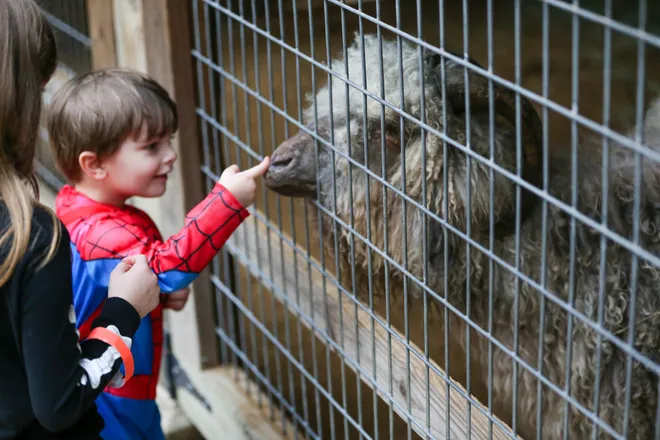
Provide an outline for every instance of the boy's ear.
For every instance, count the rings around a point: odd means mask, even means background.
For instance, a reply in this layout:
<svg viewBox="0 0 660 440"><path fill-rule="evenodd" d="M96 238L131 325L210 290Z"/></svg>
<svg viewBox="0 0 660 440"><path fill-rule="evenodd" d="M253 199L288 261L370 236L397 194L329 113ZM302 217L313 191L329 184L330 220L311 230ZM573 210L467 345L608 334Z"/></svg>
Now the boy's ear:
<svg viewBox="0 0 660 440"><path fill-rule="evenodd" d="M107 174L106 170L103 166L102 162L95 153L88 151L83 151L79 156L79 164L83 173L93 179L97 180L101 180L105 178Z"/></svg>

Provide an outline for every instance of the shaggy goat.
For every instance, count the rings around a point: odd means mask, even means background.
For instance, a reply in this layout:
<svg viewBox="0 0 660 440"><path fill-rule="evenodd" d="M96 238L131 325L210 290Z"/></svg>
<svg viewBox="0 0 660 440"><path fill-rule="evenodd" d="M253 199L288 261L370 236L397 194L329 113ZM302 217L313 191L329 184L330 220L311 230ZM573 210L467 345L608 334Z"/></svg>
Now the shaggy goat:
<svg viewBox="0 0 660 440"><path fill-rule="evenodd" d="M466 153L448 143L444 152L442 137L428 131L425 136L425 166L421 126L405 118L401 128L399 114L351 86L347 100L345 82L333 76L330 87L321 88L304 114L304 124L327 142L316 142L304 129L278 147L264 181L273 192L314 201L365 237L416 278L422 280L425 257L428 261L427 286L465 313L469 286L469 317L487 332L492 309L493 338L517 353L523 365L518 365L517 397L513 392L515 364L510 354L494 347L493 395L495 408L518 402L517 430L525 438L536 438L537 385L540 375L575 399L583 408L568 404L569 414L565 416L565 399L544 383L541 429L544 439L559 439L568 432L570 439L590 439L594 428L600 429L598 438L611 438L612 430L633 439L650 439L655 433L658 381L656 373L660 348L660 269L641 256L634 267L631 251L618 241L606 239L606 261L601 269L601 233L552 202L544 206L533 192L523 192L519 244L515 234L516 183L498 171L490 173L489 164L474 157L468 169ZM333 61L333 69L352 80L371 92L435 129L443 132L443 81L446 86L446 133L461 144L465 144L465 88L463 67L447 59L443 75L438 55L424 53L421 64L418 47L402 42L401 65L397 42L380 42L372 35L356 40L347 51L347 58ZM641 166L639 217L635 217L635 154L620 145L611 145L606 227L626 240L638 229L638 247L655 256L660 254L660 217L659 168L646 159ZM386 277L393 300L403 299L403 272L391 268L386 275L386 260L358 237L354 239L354 260L350 256L351 230L338 227L340 271L346 277L354 263L357 286L366 286L370 251L374 295L385 295ZM579 149L577 209L597 224L602 221L603 197L600 145ZM513 93L497 86L494 96L497 116L494 133L494 163L516 174L516 124ZM470 81L470 146L474 153L490 160L488 92L484 78L472 74ZM537 186L541 179L541 124L533 107L521 97L522 175ZM549 174L549 194L564 204L572 204L571 161L556 156ZM660 103L654 104L645 121L645 143L653 149L660 148ZM486 365L488 341L483 336L472 342L473 361ZM333 216L322 215L324 239L333 244ZM634 329L631 377L627 384L627 340ZM453 317L450 326L452 335L465 335L465 320ZM424 291L419 282L407 280L409 297L420 298ZM494 226L493 253L500 261L492 264L489 250L491 208ZM468 250L463 237L470 226L470 237L482 247ZM442 319L442 304L433 302L433 318ZM428 215L427 211L452 225L448 229ZM404 184L408 202L394 192ZM518 268L527 278L519 281L515 273L516 257ZM548 228L545 240L540 236L544 219ZM635 325L629 320L630 308L635 307ZM598 427L593 419L602 418L606 427ZM538 365L540 343L543 349L542 365ZM373 176L385 176L386 186ZM541 322L540 308L545 308L545 320ZM571 269L571 247L575 252ZM422 84L425 101L422 113ZM598 390L597 409L593 405ZM574 307L579 314L568 313Z"/></svg>

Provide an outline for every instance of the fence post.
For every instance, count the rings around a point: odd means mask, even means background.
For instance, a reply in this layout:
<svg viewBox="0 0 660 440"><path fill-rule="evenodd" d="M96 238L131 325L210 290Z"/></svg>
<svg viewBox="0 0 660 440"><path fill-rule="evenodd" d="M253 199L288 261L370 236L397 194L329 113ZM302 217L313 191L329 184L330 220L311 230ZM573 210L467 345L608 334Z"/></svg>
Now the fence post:
<svg viewBox="0 0 660 440"><path fill-rule="evenodd" d="M116 65L117 61L115 41L114 18L114 7L113 0L86 0L89 35L91 40L91 46L92 68L97 69L114 66Z"/></svg>

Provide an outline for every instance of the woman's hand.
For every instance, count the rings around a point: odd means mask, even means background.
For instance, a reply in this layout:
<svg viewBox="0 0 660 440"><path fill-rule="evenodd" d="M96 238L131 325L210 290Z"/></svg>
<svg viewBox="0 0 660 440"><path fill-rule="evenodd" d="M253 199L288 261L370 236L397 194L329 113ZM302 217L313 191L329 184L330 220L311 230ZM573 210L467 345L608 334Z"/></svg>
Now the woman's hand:
<svg viewBox="0 0 660 440"><path fill-rule="evenodd" d="M118 297L122 298L131 304L136 309L141 319L158 306L160 298L160 288L157 282L157 276L149 266L145 255L135 255L124 258L115 268L110 275L108 297Z"/></svg>

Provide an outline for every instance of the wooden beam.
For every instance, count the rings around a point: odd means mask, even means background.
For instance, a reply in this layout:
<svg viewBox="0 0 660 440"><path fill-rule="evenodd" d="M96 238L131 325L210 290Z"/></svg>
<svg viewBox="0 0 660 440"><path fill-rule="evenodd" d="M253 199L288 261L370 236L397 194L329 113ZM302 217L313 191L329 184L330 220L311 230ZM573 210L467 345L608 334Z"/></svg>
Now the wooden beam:
<svg viewBox="0 0 660 440"><path fill-rule="evenodd" d="M143 4L142 0L113 0L113 9L114 29L116 49L116 58L118 66L131 68L143 72L147 72L146 40L150 38L145 32L143 25ZM154 11L149 11L150 15Z"/></svg>
<svg viewBox="0 0 660 440"><path fill-rule="evenodd" d="M389 330L375 322L372 335L372 318L368 312L358 307L357 312L353 301L345 296L341 301L336 289L323 290L323 275L317 270L308 270L307 264L303 262L296 264L290 248L281 249L279 235L271 230L262 222L249 219L232 236L227 245L231 251L253 276L259 280L309 328L325 343L334 349L343 343L343 351L348 366L355 371L359 370L361 379L373 389L375 384L380 397L390 404L404 420L408 420L408 398L410 402L411 427L422 437L447 438L447 409L450 408L449 438L453 440L471 439L476 440L489 438L490 421L486 415L490 411L480 403L471 405L471 416L468 421L468 401L460 392L467 394L465 390L458 382L451 380L454 388L447 394L444 372L433 360L428 363L442 375L430 371L427 378L427 364L412 353L410 356L410 369L406 363L408 349L402 342L406 338L394 329L400 338L390 337ZM496 418L502 427L492 423L493 439L511 439L511 430ZM264 279L263 270L270 265L285 269L274 273L273 279ZM270 252L263 251L264 243L270 243ZM382 392L388 392L393 383L391 399ZM410 342L411 347L419 353L424 352ZM430 417L427 430L426 415L428 410ZM299 281L296 291L290 287L295 285ZM388 345L391 338L391 353ZM410 375L410 389L407 383ZM315 261L316 267L322 267Z"/></svg>
<svg viewBox="0 0 660 440"><path fill-rule="evenodd" d="M91 50L92 66L93 70L109 67L117 66L117 60L115 40L114 17L114 0L87 0L86 4L89 35L92 45Z"/></svg>
<svg viewBox="0 0 660 440"><path fill-rule="evenodd" d="M146 33L143 24L144 13L142 0L113 0L114 27L116 50L116 66L133 69L148 74L146 40L160 37L158 30L152 35ZM148 213L157 225L161 224L161 216L163 211L161 207L162 202L157 199L135 197L128 202Z"/></svg>
<svg viewBox="0 0 660 440"><path fill-rule="evenodd" d="M235 440L284 440L304 438L300 433L296 433L289 423L285 426L278 420L270 421L267 412L267 407L260 407L253 393L259 392L257 387L242 370L235 370L231 367L218 367L202 371L198 371L189 375L191 381L196 388L201 391L211 407L210 411L191 393L185 387L177 387L177 400L181 408L200 433L209 439L223 438ZM245 389L250 389L252 395L246 394ZM263 396L261 401L268 402Z"/></svg>

